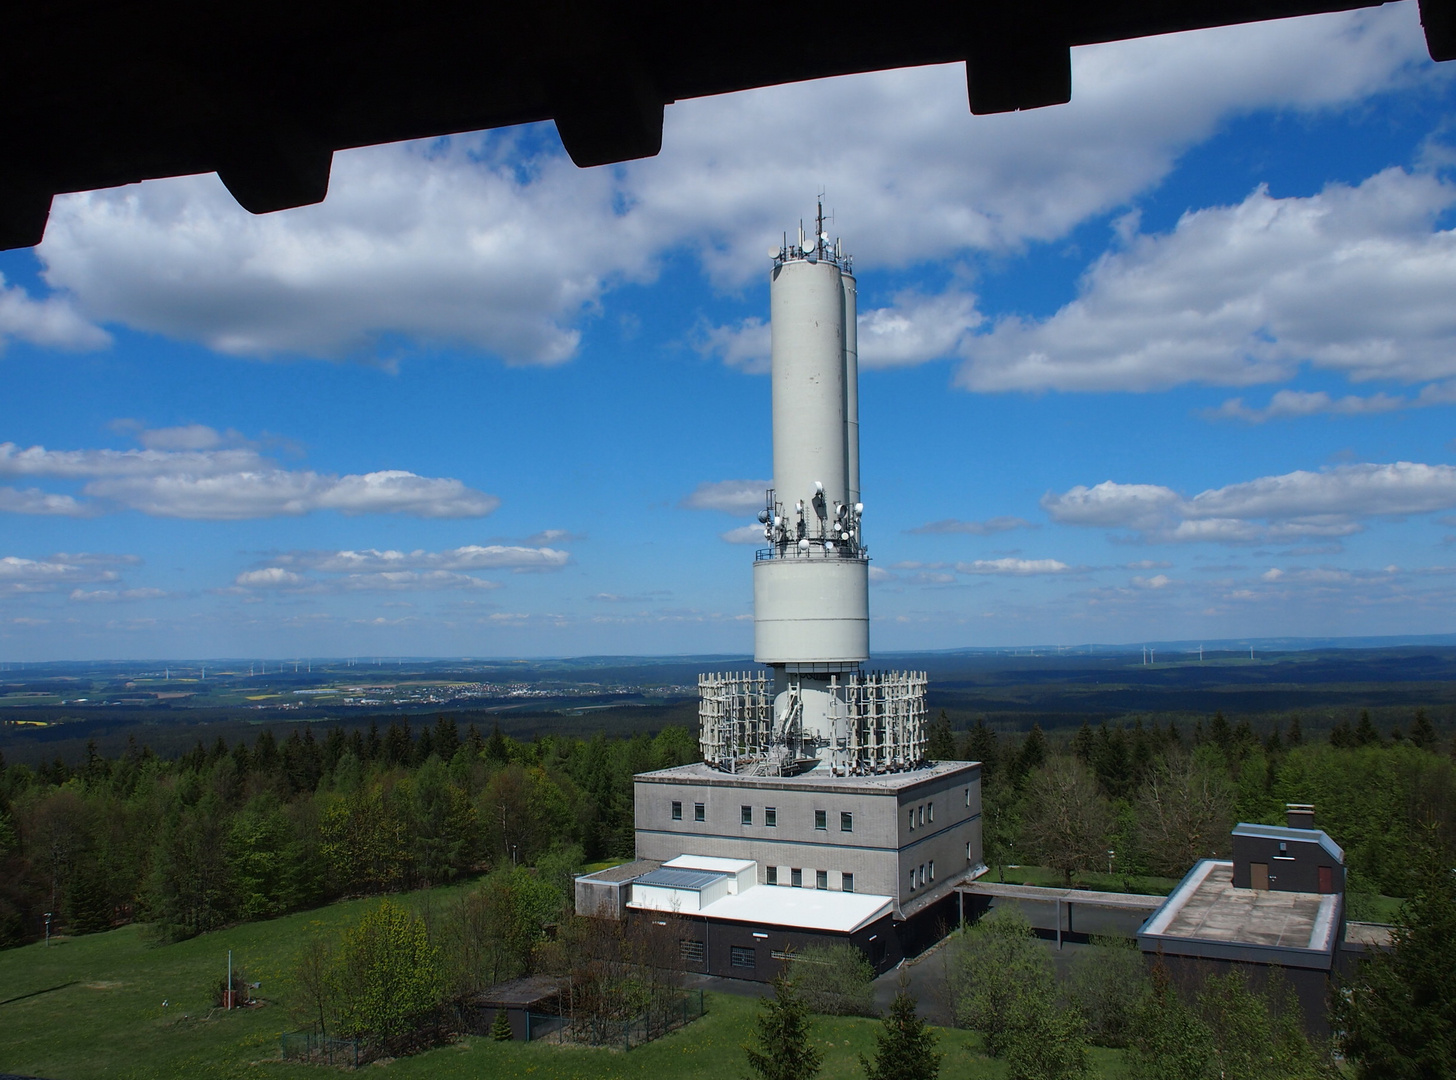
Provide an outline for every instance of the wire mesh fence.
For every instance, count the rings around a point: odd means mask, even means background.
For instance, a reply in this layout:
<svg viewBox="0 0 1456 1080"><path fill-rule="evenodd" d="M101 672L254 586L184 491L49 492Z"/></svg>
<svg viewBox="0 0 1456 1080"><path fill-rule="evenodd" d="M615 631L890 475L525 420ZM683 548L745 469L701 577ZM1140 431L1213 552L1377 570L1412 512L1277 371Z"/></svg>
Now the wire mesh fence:
<svg viewBox="0 0 1456 1080"><path fill-rule="evenodd" d="M291 1031L281 1034L282 1056L284 1060L304 1061L332 1065L347 1065L356 1067L360 1064L364 1048L360 1040L339 1038L325 1035L312 1030Z"/></svg>
<svg viewBox="0 0 1456 1080"><path fill-rule="evenodd" d="M616 1047L628 1050L654 1040L702 1016L705 1011L704 997L701 988L663 996L638 1016L625 1020L586 1017L564 1018L528 1014L528 1038L532 1040L593 1046Z"/></svg>

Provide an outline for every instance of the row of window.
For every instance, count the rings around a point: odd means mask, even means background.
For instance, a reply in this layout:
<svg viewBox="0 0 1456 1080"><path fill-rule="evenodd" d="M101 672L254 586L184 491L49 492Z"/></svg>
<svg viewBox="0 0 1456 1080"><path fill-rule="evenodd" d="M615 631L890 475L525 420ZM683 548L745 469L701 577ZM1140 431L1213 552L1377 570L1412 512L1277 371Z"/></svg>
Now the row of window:
<svg viewBox="0 0 1456 1080"><path fill-rule="evenodd" d="M934 803L927 803L919 806L907 808L909 829L913 830L928 823L934 823Z"/></svg>
<svg viewBox="0 0 1456 1080"><path fill-rule="evenodd" d="M687 963L696 964L704 963L706 959L705 941L692 939L679 939L679 957ZM756 950L752 947L730 946L730 965L735 968L751 969L756 967ZM772 951L773 959L791 960L796 957L792 951Z"/></svg>
<svg viewBox="0 0 1456 1080"><path fill-rule="evenodd" d="M817 809L812 812L815 831L828 831L829 814L827 810ZM851 834L854 830L854 814L848 811L840 811L839 816L839 832ZM754 806L743 804L740 808L740 824L751 827L754 823ZM777 807L763 807L763 826L768 827L777 827ZM696 801L693 805L693 821L698 822L705 822L705 803ZM684 805L681 801L672 801L671 806L671 818L675 821L682 821Z"/></svg>
<svg viewBox="0 0 1456 1080"><path fill-rule="evenodd" d="M911 867L909 871L909 890L913 891L918 888L922 888L935 879L935 863L933 859L928 862L921 864L917 867Z"/></svg>
<svg viewBox="0 0 1456 1080"><path fill-rule="evenodd" d="M795 888L804 888L803 868L789 868L789 886ZM840 891L851 893L855 891L853 873L843 871L840 875ZM814 889L828 890L828 870L814 870ZM775 886L781 884L779 877L779 867L771 865L765 867L766 885Z"/></svg>

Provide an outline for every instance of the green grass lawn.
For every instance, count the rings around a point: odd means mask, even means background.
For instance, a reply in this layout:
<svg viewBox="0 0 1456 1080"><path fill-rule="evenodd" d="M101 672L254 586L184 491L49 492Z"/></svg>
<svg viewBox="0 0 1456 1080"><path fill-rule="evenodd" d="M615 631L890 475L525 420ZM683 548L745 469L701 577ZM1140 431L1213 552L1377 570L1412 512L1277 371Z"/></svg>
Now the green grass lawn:
<svg viewBox="0 0 1456 1080"><path fill-rule="evenodd" d="M281 1062L279 1033L300 1026L287 1007L294 994L288 973L294 951L310 932L335 932L376 901L361 900L217 932L174 945L150 946L138 927L0 951L0 1070L65 1080L263 1076L313 1078L330 1075L322 1067ZM414 1057L372 1067L397 1077L588 1078L712 1078L747 1075L741 1048L758 1007L754 999L726 994L709 994L707 1015L683 1029L631 1052L469 1039ZM824 1077L862 1076L856 1057L873 1051L876 1020L818 1017L813 1034L824 1050ZM1005 1075L1004 1064L981 1055L977 1035L950 1029L940 1031L944 1080L994 1080ZM251 981L261 981L264 1006L227 1013L210 1008L212 987L224 978L228 948ZM1113 1078L1124 1075L1119 1052L1093 1050L1094 1075ZM449 889L406 896L413 905L439 904Z"/></svg>

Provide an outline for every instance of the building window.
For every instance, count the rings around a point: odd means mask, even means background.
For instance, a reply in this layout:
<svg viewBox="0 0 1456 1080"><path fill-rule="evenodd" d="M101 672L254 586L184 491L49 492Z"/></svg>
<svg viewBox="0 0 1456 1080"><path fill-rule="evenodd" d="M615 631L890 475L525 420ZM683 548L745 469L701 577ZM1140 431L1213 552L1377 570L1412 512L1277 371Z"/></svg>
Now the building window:
<svg viewBox="0 0 1456 1080"><path fill-rule="evenodd" d="M922 804L918 809L918 817L917 824L921 826L925 825L925 808Z"/></svg>
<svg viewBox="0 0 1456 1080"><path fill-rule="evenodd" d="M914 891L916 879L915 876L915 869L912 867L909 873L909 891Z"/></svg>
<svg viewBox="0 0 1456 1080"><path fill-rule="evenodd" d="M850 893L854 892L854 878L852 873L844 872L841 876L841 891Z"/></svg>
<svg viewBox="0 0 1456 1080"><path fill-rule="evenodd" d="M915 809L912 807L908 809L908 823L911 830L915 829Z"/></svg>
<svg viewBox="0 0 1456 1080"><path fill-rule="evenodd" d="M694 805L694 818L695 822L705 822L705 804L697 801Z"/></svg>
<svg viewBox="0 0 1456 1080"><path fill-rule="evenodd" d="M853 832L853 812L840 812L840 828L841 832L849 833Z"/></svg>
<svg viewBox="0 0 1456 1080"><path fill-rule="evenodd" d="M730 958L731 966L735 968L744 968L751 969L755 967L755 949L746 947L732 946L730 950Z"/></svg>
<svg viewBox="0 0 1456 1080"><path fill-rule="evenodd" d="M778 885L778 866L766 866L766 885Z"/></svg>
<svg viewBox="0 0 1456 1080"><path fill-rule="evenodd" d="M776 827L776 807L766 807L764 811L764 825L767 827Z"/></svg>
<svg viewBox="0 0 1456 1080"><path fill-rule="evenodd" d="M798 888L802 887L802 869L798 868L791 868L791 887Z"/></svg>
<svg viewBox="0 0 1456 1080"><path fill-rule="evenodd" d="M935 880L935 864L933 859L928 863L929 877L930 882Z"/></svg>
<svg viewBox="0 0 1456 1080"><path fill-rule="evenodd" d="M680 958L685 961L699 963L705 959L705 944L702 940L680 939L679 946Z"/></svg>
<svg viewBox="0 0 1456 1080"><path fill-rule="evenodd" d="M972 843L967 841L966 846L966 858L969 863L972 859Z"/></svg>
<svg viewBox="0 0 1456 1080"><path fill-rule="evenodd" d="M748 805L743 805L740 810L741 816L741 825L750 826L753 824L752 815L752 807Z"/></svg>
<svg viewBox="0 0 1456 1080"><path fill-rule="evenodd" d="M965 805L970 808L971 805L971 790L968 786L965 790Z"/></svg>
<svg viewBox="0 0 1456 1080"><path fill-rule="evenodd" d="M816 870L815 875L815 889L827 890L828 886L827 870Z"/></svg>
<svg viewBox="0 0 1456 1080"><path fill-rule="evenodd" d="M671 805L671 820L678 821L682 820L683 812L682 803L679 801L673 801Z"/></svg>
<svg viewBox="0 0 1456 1080"><path fill-rule="evenodd" d="M827 812L824 810L814 810L814 828L818 831L827 831Z"/></svg>
<svg viewBox="0 0 1456 1080"><path fill-rule="evenodd" d="M932 802L928 807L927 817L929 822L933 823L934 819L934 805Z"/></svg>
<svg viewBox="0 0 1456 1080"><path fill-rule="evenodd" d="M920 864L919 869L919 882L921 886L924 886L926 882L926 868L925 864Z"/></svg>

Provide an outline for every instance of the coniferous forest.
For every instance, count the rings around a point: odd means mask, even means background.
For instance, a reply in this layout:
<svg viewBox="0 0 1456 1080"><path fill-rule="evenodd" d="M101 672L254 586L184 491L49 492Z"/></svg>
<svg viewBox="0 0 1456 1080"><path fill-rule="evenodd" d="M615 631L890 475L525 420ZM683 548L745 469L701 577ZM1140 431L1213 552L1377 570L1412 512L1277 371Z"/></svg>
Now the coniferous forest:
<svg viewBox="0 0 1456 1080"><path fill-rule="evenodd" d="M312 725L296 725L281 742L266 727L250 741L199 743L183 755L165 760L134 739L114 758L90 750L76 764L0 765L0 942L13 945L43 935L48 911L53 932L88 933L133 921L147 922L161 941L187 937L228 923L263 918L345 897L395 892L510 866L539 867L569 904L569 875L585 863L633 855L632 775L697 759L694 733L673 725L654 735L518 738L443 718L415 728L403 719L315 736ZM944 712L932 725L931 757L982 760L985 860L994 870L1017 864L1050 867L1066 880L1111 869L1114 887L1147 888L1146 876L1177 878L1199 858L1226 852L1235 821L1280 822L1285 802L1315 803L1319 823L1347 850L1350 916L1378 917L1377 896L1408 896L1413 871L1432 848L1456 858L1456 777L1449 745L1421 709L1403 727L1380 730L1367 714L1306 739L1297 714L1257 731L1246 719L1230 723L1221 713L1191 724L1138 719L1058 731L999 732L982 719L957 732Z"/></svg>
<svg viewBox="0 0 1456 1080"><path fill-rule="evenodd" d="M121 755L108 758L90 748L83 762L0 766L0 944L13 945L44 934L46 912L51 912L51 932L88 933L132 921L149 921L162 941L188 937L232 922L264 918L340 898L429 886L501 866L554 866L562 879L585 862L632 855L632 774L689 762L697 756L696 737L681 727L667 727L655 736L515 739L442 717L431 726L413 728L402 720L347 733L337 726L318 739L307 724L280 741L266 727L251 741L200 743L182 756L165 761L133 738Z"/></svg>

